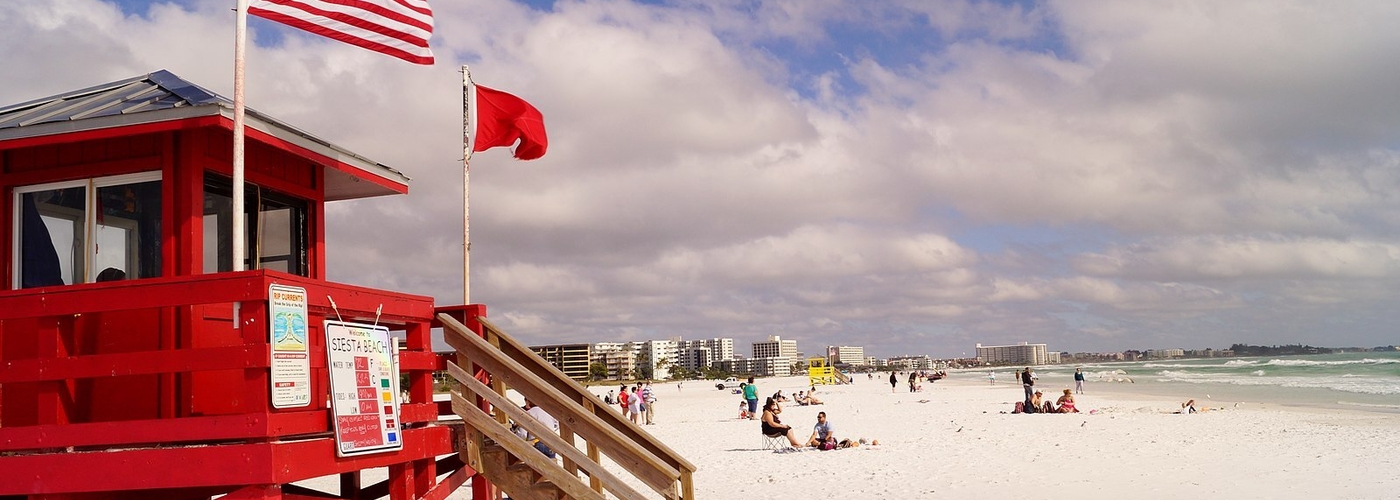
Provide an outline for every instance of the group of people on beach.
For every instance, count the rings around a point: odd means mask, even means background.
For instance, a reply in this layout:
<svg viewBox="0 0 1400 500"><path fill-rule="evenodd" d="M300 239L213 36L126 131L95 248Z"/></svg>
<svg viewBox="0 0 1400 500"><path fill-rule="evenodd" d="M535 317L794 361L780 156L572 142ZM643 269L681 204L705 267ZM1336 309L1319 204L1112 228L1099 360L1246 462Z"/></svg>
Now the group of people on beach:
<svg viewBox="0 0 1400 500"><path fill-rule="evenodd" d="M761 419L761 430L762 434L771 438L786 438L791 448L796 449L811 447L821 450L832 450L856 447L865 444L879 445L878 440L868 440L864 438L856 440L837 438L834 425L827 420L826 412L822 411L817 414L817 420L812 432L805 442L798 440L792 427L781 422L780 415L782 411L781 402L769 397L765 402Z"/></svg>
<svg viewBox="0 0 1400 500"><path fill-rule="evenodd" d="M1071 389L1064 389L1063 394L1053 403L1044 400L1042 392L1034 389L1037 378L1028 366L1017 374L1023 385L1025 396L1024 401L1017 403L1013 413L1079 413ZM1082 394L1082 372L1076 368L1076 378L1077 386Z"/></svg>
<svg viewBox="0 0 1400 500"><path fill-rule="evenodd" d="M622 384L615 400L613 390L609 391L603 399L606 404L618 404L621 411L631 422L639 424L653 425L655 412L654 406L657 399L650 382L646 382L631 386L631 393L628 385Z"/></svg>
<svg viewBox="0 0 1400 500"><path fill-rule="evenodd" d="M921 382L925 380L932 382L948 377L945 371L927 372L921 371L911 371L908 375L908 391L912 393L915 392L922 392L923 388ZM891 370L889 380L892 392L896 392L898 386L899 380L897 373Z"/></svg>

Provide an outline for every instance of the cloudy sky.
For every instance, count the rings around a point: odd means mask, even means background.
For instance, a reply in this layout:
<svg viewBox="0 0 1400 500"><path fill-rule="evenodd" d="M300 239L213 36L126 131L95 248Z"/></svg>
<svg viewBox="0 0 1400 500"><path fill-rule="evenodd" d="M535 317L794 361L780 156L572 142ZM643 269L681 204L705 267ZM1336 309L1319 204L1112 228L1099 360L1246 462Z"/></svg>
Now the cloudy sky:
<svg viewBox="0 0 1400 500"><path fill-rule="evenodd" d="M461 64L469 64L475 81L522 96L545 113L550 150L540 161L516 162L504 148L474 155L472 165L472 296L500 326L529 343L734 336L740 351L771 334L794 339L809 354L831 344L866 346L868 355L970 355L975 343L1041 342L1062 351L1225 347L1232 343L1376 346L1400 338L1400 2L1229 1L1168 2L893 0L864 2L827 0L577 1L436 0L435 67L415 65L255 19L250 26L249 105L408 174L410 195L332 204L328 218L332 280L435 296L440 304L461 303ZM223 95L232 95L233 0L7 0L0 3L0 105L166 69Z"/></svg>

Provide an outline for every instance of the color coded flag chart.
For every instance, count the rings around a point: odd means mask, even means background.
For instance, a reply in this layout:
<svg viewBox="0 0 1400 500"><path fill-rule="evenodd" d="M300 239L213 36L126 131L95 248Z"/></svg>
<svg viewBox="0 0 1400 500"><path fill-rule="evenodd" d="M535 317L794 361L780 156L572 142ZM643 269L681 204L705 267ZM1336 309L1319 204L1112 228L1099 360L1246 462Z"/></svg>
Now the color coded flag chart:
<svg viewBox="0 0 1400 500"><path fill-rule="evenodd" d="M399 425L399 403L397 394L395 354L396 345L387 328L380 326L326 320L324 327L330 377L338 457L397 450L403 447Z"/></svg>

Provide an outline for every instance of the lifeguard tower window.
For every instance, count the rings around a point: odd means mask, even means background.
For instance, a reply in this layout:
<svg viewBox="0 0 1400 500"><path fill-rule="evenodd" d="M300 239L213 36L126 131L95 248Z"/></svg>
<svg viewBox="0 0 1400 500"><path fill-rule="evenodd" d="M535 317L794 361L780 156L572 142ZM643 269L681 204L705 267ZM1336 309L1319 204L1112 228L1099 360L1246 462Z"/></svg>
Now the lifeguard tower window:
<svg viewBox="0 0 1400 500"><path fill-rule="evenodd" d="M161 276L161 221L162 217L161 176L158 171L45 184L16 188L14 200L15 229L14 267L17 271L12 288L26 288L72 284L111 279L131 279Z"/></svg>
<svg viewBox="0 0 1400 500"><path fill-rule="evenodd" d="M247 247L245 265L247 269L270 269L307 277L307 210L305 201L249 184L245 190L245 240ZM231 181L225 177L210 174L205 176L203 239L203 272L223 272L232 270L232 196Z"/></svg>

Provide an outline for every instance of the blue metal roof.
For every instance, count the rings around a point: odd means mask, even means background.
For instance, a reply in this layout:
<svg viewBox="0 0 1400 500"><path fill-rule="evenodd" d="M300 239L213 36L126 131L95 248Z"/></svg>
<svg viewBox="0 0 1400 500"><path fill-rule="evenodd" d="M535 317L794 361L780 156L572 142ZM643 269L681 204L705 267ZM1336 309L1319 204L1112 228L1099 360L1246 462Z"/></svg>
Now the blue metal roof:
<svg viewBox="0 0 1400 500"><path fill-rule="evenodd" d="M180 78L164 69L151 74L96 86L0 108L0 130L51 123L144 112L189 106L210 105L233 106L230 101Z"/></svg>
<svg viewBox="0 0 1400 500"><path fill-rule="evenodd" d="M0 107L0 143L6 140L173 120L202 116L223 115L232 118L232 101L181 78L165 69L149 74L12 105ZM406 186L409 179L399 171L370 160L247 107L246 127L257 129L392 182ZM335 169L327 169L327 200L394 194L393 190L362 181Z"/></svg>

